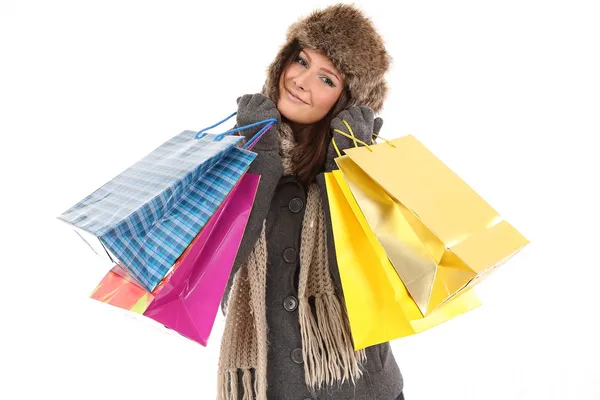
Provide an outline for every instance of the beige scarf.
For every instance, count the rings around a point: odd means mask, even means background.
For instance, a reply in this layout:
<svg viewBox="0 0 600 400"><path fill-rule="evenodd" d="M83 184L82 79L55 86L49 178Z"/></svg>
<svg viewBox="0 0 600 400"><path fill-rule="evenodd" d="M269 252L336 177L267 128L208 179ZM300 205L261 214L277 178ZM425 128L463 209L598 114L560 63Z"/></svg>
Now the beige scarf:
<svg viewBox="0 0 600 400"><path fill-rule="evenodd" d="M362 368L367 358L364 351L354 351L343 301L336 295L328 264L325 220L319 187L313 183L309 188L301 234L300 271L298 287L299 307L299 321L301 333L306 387L313 393L327 385L341 384L348 380L354 383L362 376ZM246 263L240 268L234 277L227 305L227 314L221 346L218 373L218 400L239 399L238 371L242 372L242 391L244 400L267 400L267 372L268 332L265 297L266 293L267 251L268 241L263 223L263 230ZM280 146L285 176L294 172L293 156L295 145L292 129L285 123L279 128ZM316 319L309 303L310 296L315 298ZM254 370L254 383L252 383L252 370Z"/></svg>

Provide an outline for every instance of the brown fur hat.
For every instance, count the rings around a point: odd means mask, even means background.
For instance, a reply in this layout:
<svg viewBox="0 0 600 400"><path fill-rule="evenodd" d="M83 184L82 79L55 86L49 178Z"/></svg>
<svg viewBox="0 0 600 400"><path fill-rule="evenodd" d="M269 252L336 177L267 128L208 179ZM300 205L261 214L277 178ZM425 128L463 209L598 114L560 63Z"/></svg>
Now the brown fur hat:
<svg viewBox="0 0 600 400"><path fill-rule="evenodd" d="M262 92L277 103L278 82L286 60L299 44L301 48L309 48L320 51L331 59L334 65L344 74L346 85L350 93L350 104L369 107L376 112L380 111L387 94L387 84L384 76L388 69L392 60L386 50L382 39L375 29L371 21L362 14L356 7L346 4L337 4L321 10L316 10L289 27L285 43L268 69L266 82Z"/></svg>

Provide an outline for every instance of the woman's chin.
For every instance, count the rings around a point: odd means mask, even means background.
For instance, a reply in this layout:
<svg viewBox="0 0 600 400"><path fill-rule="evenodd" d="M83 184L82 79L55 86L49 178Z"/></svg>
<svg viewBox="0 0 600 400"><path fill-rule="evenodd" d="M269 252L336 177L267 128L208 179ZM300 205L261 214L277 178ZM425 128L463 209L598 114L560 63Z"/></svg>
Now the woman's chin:
<svg viewBox="0 0 600 400"><path fill-rule="evenodd" d="M318 119L313 118L307 113L306 106L291 104L284 99L280 99L277 106L278 110L283 117L292 122L303 124L311 124L318 121Z"/></svg>

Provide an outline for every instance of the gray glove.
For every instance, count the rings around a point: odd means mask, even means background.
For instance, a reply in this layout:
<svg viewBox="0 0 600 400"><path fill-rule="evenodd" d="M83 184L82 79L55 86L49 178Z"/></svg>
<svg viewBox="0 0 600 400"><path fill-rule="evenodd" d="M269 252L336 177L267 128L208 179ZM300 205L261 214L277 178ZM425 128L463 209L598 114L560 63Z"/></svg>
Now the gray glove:
<svg viewBox="0 0 600 400"><path fill-rule="evenodd" d="M370 145L372 141L379 133L383 124L382 118L374 118L374 112L368 107L351 106L347 109L339 113L331 122L331 129L333 137L342 155L344 154L343 150L351 147L355 147L355 143L352 139L333 131L336 129L349 134L347 127L342 121L345 120L349 125L357 139L365 143ZM328 172L338 168L334 160L338 155L332 143L328 147L326 163L325 167ZM357 142L356 146L363 146Z"/></svg>
<svg viewBox="0 0 600 400"><path fill-rule="evenodd" d="M280 114L272 100L262 94L258 93L256 94L246 94L237 99L238 107L237 116L237 128L272 118L276 119L277 123L268 130L255 145L253 149L264 151L279 151L279 141L277 131L281 122L281 118ZM264 125L259 125L239 131L248 141L255 136Z"/></svg>

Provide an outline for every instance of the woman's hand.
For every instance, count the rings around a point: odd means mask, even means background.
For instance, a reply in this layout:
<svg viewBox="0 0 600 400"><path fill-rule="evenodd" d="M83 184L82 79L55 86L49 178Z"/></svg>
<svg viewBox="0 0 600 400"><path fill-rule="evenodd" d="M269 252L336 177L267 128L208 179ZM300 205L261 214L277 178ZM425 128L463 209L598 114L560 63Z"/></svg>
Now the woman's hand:
<svg viewBox="0 0 600 400"><path fill-rule="evenodd" d="M280 114L272 100L260 93L255 94L246 94L237 99L238 106L237 117L237 126L241 127L268 119L276 119L277 121L261 138L255 145L253 149L264 151L279 151L279 141L277 131L281 122L281 118ZM239 132L248 140L255 136L264 125L247 128Z"/></svg>
<svg viewBox="0 0 600 400"><path fill-rule="evenodd" d="M359 143L356 143L348 137L333 131L336 129L349 134L347 126L342 121L346 121L357 139L365 143L370 145L374 137L378 135L384 122L380 117L374 118L374 112L368 107L351 106L347 109L342 111L332 120L331 125L332 134L338 148L343 156L343 150L352 147L363 145ZM326 164L326 171L337 169L337 166L334 160L338 155L333 145L334 144L330 144L328 150Z"/></svg>

